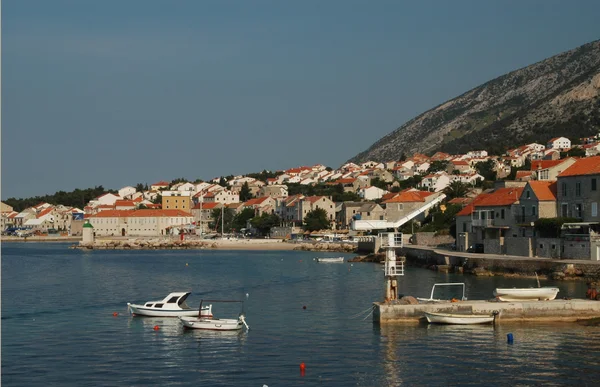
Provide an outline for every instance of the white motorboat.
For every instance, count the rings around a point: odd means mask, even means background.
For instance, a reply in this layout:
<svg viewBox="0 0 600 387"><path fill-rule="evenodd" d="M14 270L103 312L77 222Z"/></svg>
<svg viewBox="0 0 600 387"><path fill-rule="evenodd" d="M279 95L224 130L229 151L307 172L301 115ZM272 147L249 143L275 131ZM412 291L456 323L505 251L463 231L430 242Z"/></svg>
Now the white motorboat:
<svg viewBox="0 0 600 387"><path fill-rule="evenodd" d="M127 303L129 312L136 316L167 317L194 316L198 316L199 313L197 309L193 309L188 306L185 301L192 292L172 292L161 301L149 301L143 304L137 304ZM204 318L212 318L212 305L207 305L202 308L201 316Z"/></svg>
<svg viewBox="0 0 600 387"><path fill-rule="evenodd" d="M559 288L555 287L541 287L535 288L496 288L492 294L501 301L511 301L515 302L522 301L554 300L559 292Z"/></svg>
<svg viewBox="0 0 600 387"><path fill-rule="evenodd" d="M179 318L185 328L218 331L230 331L241 330L245 326L249 331L249 328L245 320L245 316L243 312L243 301L231 300L201 300L199 311L203 309L203 302L238 302L242 304L242 310L237 319L231 319L209 318L204 317L197 312L196 317L180 316Z"/></svg>
<svg viewBox="0 0 600 387"><path fill-rule="evenodd" d="M482 324L493 323L496 313L492 314L460 314L442 313L424 312L426 318L429 323L447 324L464 325L478 324Z"/></svg>
<svg viewBox="0 0 600 387"><path fill-rule="evenodd" d="M419 303L440 303L445 302L462 301L466 301L467 299L465 295L465 283L435 283L432 288L431 293L429 298L424 298L418 297L416 298ZM449 286L461 287L462 293L460 300L455 298L454 299L446 300L434 298L436 287L451 287Z"/></svg>
<svg viewBox="0 0 600 387"><path fill-rule="evenodd" d="M316 258L316 261L322 263L343 263L344 261L344 257L333 257L327 258L323 257L325 258Z"/></svg>

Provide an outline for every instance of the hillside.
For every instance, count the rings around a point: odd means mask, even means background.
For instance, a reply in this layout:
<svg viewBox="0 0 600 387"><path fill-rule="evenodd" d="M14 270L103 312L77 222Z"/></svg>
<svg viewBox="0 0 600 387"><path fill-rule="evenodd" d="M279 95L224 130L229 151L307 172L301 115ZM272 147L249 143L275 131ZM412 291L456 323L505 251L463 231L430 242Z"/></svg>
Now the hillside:
<svg viewBox="0 0 600 387"><path fill-rule="evenodd" d="M600 39L497 78L475 88L416 117L376 142L369 148L349 160L353 162L396 160L403 154L410 155L416 152L431 154L439 150L451 153L462 153L471 150L484 149L498 154L509 148L531 142L544 142L552 137L566 136L572 139L598 133L600 129Z"/></svg>

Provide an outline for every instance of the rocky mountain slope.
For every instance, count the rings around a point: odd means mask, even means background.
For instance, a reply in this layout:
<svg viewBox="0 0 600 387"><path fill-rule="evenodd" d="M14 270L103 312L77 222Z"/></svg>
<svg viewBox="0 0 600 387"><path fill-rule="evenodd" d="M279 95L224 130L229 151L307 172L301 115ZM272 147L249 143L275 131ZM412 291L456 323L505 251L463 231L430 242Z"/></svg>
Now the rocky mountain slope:
<svg viewBox="0 0 600 387"><path fill-rule="evenodd" d="M349 160L355 162L396 160L403 154L410 155L417 152L430 154L440 150L450 153L460 153L483 148L498 155L509 148L535 141L544 143L552 137L566 136L572 139L598 133L600 129L600 39L494 79L416 117L376 142L368 149Z"/></svg>

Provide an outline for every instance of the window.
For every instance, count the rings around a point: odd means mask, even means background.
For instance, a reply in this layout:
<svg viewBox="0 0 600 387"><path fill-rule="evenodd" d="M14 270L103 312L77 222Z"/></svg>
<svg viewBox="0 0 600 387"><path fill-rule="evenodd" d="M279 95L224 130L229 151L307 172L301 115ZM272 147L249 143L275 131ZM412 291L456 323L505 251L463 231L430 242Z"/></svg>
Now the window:
<svg viewBox="0 0 600 387"><path fill-rule="evenodd" d="M539 247L541 249L545 248L544 247L543 244L540 244Z"/></svg>
<svg viewBox="0 0 600 387"><path fill-rule="evenodd" d="M528 189L526 192L526 198L529 199L530 199L531 195L530 197L530 192Z"/></svg>
<svg viewBox="0 0 600 387"><path fill-rule="evenodd" d="M564 203L562 204L561 205L561 216L563 217L567 217L568 215L568 204Z"/></svg>
<svg viewBox="0 0 600 387"><path fill-rule="evenodd" d="M591 205L591 216L593 217L597 217L598 215L598 203L596 202L592 202Z"/></svg>
<svg viewBox="0 0 600 387"><path fill-rule="evenodd" d="M575 195L577 196L581 196L581 182L576 182L576 190Z"/></svg>
<svg viewBox="0 0 600 387"><path fill-rule="evenodd" d="M562 183L561 188L562 192L562 196L566 197L567 195L567 187L566 183Z"/></svg>
<svg viewBox="0 0 600 387"><path fill-rule="evenodd" d="M465 223L463 223L463 227L461 228L463 228L463 232L466 232L467 228L466 226L468 225Z"/></svg>
<svg viewBox="0 0 600 387"><path fill-rule="evenodd" d="M597 189L597 180L596 178L592 178L591 181L591 189L592 191L596 191Z"/></svg>
<svg viewBox="0 0 600 387"><path fill-rule="evenodd" d="M532 216L535 216L536 214L536 206L532 206L531 213Z"/></svg>
<svg viewBox="0 0 600 387"><path fill-rule="evenodd" d="M501 219L505 219L505 209L501 209Z"/></svg>

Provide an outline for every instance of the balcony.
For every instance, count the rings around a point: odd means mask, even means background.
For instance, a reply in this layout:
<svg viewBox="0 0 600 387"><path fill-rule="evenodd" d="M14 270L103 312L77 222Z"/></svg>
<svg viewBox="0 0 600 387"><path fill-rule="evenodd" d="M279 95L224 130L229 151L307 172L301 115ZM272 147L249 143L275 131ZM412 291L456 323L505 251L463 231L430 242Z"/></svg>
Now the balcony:
<svg viewBox="0 0 600 387"><path fill-rule="evenodd" d="M472 219L472 226L477 227L489 227L493 225L493 219Z"/></svg>

